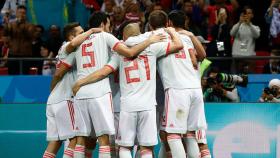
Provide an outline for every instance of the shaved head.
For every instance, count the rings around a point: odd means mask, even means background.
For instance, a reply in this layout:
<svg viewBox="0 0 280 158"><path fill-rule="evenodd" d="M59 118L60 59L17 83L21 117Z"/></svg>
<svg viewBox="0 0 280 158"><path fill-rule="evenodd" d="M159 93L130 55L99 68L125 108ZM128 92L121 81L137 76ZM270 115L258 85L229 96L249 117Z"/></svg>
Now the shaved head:
<svg viewBox="0 0 280 158"><path fill-rule="evenodd" d="M124 27L123 32L123 39L124 41L128 38L132 36L136 36L140 34L141 34L139 24L137 23L132 23L128 24L128 25Z"/></svg>

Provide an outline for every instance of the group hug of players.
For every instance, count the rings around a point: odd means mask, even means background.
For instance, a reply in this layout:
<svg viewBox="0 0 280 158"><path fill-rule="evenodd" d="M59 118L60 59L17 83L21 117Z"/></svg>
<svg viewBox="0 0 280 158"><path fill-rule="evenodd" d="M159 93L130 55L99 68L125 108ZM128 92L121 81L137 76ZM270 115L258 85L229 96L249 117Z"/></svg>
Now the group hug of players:
<svg viewBox="0 0 280 158"><path fill-rule="evenodd" d="M48 145L42 158L54 158L62 144L65 140L65 147L63 158L90 158L98 140L100 158L108 158L112 157L129 158L133 157L150 158L154 157L165 158L211 158L207 145L205 132L207 128L204 110L203 96L200 82L199 63L206 55L202 45L192 33L183 29L185 22L185 14L179 11L173 11L168 15L162 11L155 11L150 14L148 22L151 31L141 34L138 23L128 23L123 30L123 41L120 41L110 33L110 21L107 15L101 12L93 13L89 20L89 30L85 32L78 23L72 23L65 26L63 31L66 41L59 50L57 69L51 83L51 93L48 99L46 111L47 119L47 135ZM164 93L164 105L157 105L156 98L156 93ZM158 133L161 140L159 155L154 154L153 147L158 144ZM157 75L161 78L164 90L155 90L158 84Z"/></svg>

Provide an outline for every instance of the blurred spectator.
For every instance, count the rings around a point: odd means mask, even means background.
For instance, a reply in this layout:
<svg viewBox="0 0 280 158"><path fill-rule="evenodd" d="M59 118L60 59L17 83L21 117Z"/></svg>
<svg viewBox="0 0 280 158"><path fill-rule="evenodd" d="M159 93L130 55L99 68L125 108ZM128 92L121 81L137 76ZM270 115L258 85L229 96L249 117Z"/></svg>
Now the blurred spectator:
<svg viewBox="0 0 280 158"><path fill-rule="evenodd" d="M227 9L222 7L222 8L219 9L217 13L216 24L212 27L211 32L211 38L212 40L208 47L208 54L206 54L210 57L230 57L232 56L231 51L231 44L230 27L228 23L228 15L226 10ZM226 61L214 61L213 64L215 66L219 66L220 70L224 72L229 72L230 70L230 62Z"/></svg>
<svg viewBox="0 0 280 158"><path fill-rule="evenodd" d="M219 72L219 69L215 67L214 67L209 71L208 78L203 78L204 82L203 80L202 82L204 86L204 91L203 96L204 94L204 100L207 102L237 102L239 101L239 97L237 89L235 85L234 84L224 83L219 83L216 78Z"/></svg>
<svg viewBox="0 0 280 158"><path fill-rule="evenodd" d="M259 100L261 102L272 102L279 103L280 101L280 80L278 79L272 79L269 83L268 87L264 89L263 93Z"/></svg>
<svg viewBox="0 0 280 158"><path fill-rule="evenodd" d="M9 23L5 26L4 33L4 41L8 42L9 44L9 57L14 57L18 58L23 57L32 57L32 44L33 36L34 26L26 21L26 7L24 6L18 6L17 10L16 11L16 21ZM11 74L19 74L19 65L20 67L19 61L10 61L8 62L9 72ZM22 65L23 71L24 74L28 74L30 63L26 61L23 61Z"/></svg>
<svg viewBox="0 0 280 158"><path fill-rule="evenodd" d="M53 75L55 71L55 61L49 60L45 60L43 61L42 70L42 75ZM41 57L46 58L46 59L51 58L51 54L47 44L42 44L41 47L40 54L41 52Z"/></svg>
<svg viewBox="0 0 280 158"><path fill-rule="evenodd" d="M278 59L270 59L269 62L270 63L268 63L264 66L263 73L266 74L280 74L280 60ZM279 56L280 56L280 52L279 50L275 50L275 49L271 51L271 55L272 57Z"/></svg>
<svg viewBox="0 0 280 158"><path fill-rule="evenodd" d="M207 37L207 20L205 16L203 16L202 10L198 2L197 2L190 0L185 0L182 9L185 12L186 16L186 23L185 25L186 29L190 31L196 35L200 35L204 37Z"/></svg>
<svg viewBox="0 0 280 158"><path fill-rule="evenodd" d="M39 58L41 57L41 46L43 43L42 34L43 36L44 31L44 27L41 25L36 25L35 27L32 44L32 55L33 53L32 57ZM42 61L32 61L32 66L37 68L38 70L37 74L42 74Z"/></svg>
<svg viewBox="0 0 280 158"><path fill-rule="evenodd" d="M228 1L224 0L215 0L213 5L211 4L206 6L204 0L201 0L200 3L200 4L204 11L208 16L209 17L208 21L209 31L216 23L217 19L217 13L220 8L226 8L226 9L228 12L229 18L233 18L232 17L237 9L238 7L238 2L235 0L231 0L230 3L225 3ZM232 23L233 25L232 19L229 19L231 25Z"/></svg>
<svg viewBox="0 0 280 158"><path fill-rule="evenodd" d="M265 16L266 20L266 22L270 25L270 29L271 45L276 46L280 46L280 1L278 0L272 0L270 7L267 12Z"/></svg>
<svg viewBox="0 0 280 158"><path fill-rule="evenodd" d="M115 36L119 39L123 38L121 37L119 37L119 29L124 20L124 12L122 8L118 6L115 6L113 9L113 14L111 16L111 21L112 31Z"/></svg>
<svg viewBox="0 0 280 158"><path fill-rule="evenodd" d="M26 4L26 0L6 0L2 9L1 12L3 19L3 24L8 24L10 22L14 21L16 18L16 11L18 6L21 5L25 6Z"/></svg>
<svg viewBox="0 0 280 158"><path fill-rule="evenodd" d="M234 42L232 48L232 56L254 56L256 55L255 48L255 41L260 35L260 29L257 25L253 25L251 21L254 16L253 11L251 8L247 7L246 6L240 16L240 19L238 23L234 25L230 32L230 33L234 38ZM241 61L237 62L237 67L238 73L243 73L254 72L254 62L250 61Z"/></svg>
<svg viewBox="0 0 280 158"><path fill-rule="evenodd" d="M116 5L116 2L113 0L104 0L103 4L101 8L101 11L104 12L109 15L113 15L113 9Z"/></svg>
<svg viewBox="0 0 280 158"><path fill-rule="evenodd" d="M58 50L59 50L61 46L63 41L61 35L60 29L59 27L55 25L51 25L51 27L49 29L49 37L46 42L47 42L48 47L50 51L52 57L56 57L57 53L58 55Z"/></svg>

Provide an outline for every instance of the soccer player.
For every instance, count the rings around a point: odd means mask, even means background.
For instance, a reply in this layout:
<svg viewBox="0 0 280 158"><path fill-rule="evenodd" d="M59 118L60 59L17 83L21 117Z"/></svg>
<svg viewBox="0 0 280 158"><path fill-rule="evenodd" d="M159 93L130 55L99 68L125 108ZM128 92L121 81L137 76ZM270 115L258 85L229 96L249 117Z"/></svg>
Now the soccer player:
<svg viewBox="0 0 280 158"><path fill-rule="evenodd" d="M75 66L72 68L73 55L67 55L71 52L85 40L88 36L94 32L98 31L100 29L91 29L85 33L81 26L77 23L70 23L64 27L64 34L66 41L62 46L59 51L57 58L58 58L57 70L52 81L51 88L51 93L48 99L47 104L46 117L47 115L47 139L49 142L46 150L42 158L51 158L55 157L61 145L63 140L70 139L70 143L64 153L64 158L73 157L73 150L77 140L72 138L75 136L74 128L75 130L75 126L74 109L72 99L72 86L76 80L76 70Z"/></svg>
<svg viewBox="0 0 280 158"><path fill-rule="evenodd" d="M85 141L85 137L89 137L94 128L95 133L98 138L99 145L99 158L105 158L110 157L109 135L114 135L115 131L112 110L111 91L108 78L106 78L97 82L83 86L77 93L75 98L75 102L79 107L79 112L82 117L78 119L76 123L79 128L76 133L77 137L77 144L75 148L74 156L78 158L84 157ZM108 62L109 54L112 50L126 57L132 58L136 56L148 46L155 42L162 41L165 37L158 35L152 35L146 40L130 48L129 48L112 35L108 33L110 28L110 22L109 17L104 13L100 12L96 12L89 18L89 26L92 28L96 27L101 28L104 32L93 34L85 41L81 45L75 52L75 57L77 65L78 79L82 79L93 72L100 69Z"/></svg>
<svg viewBox="0 0 280 158"><path fill-rule="evenodd" d="M200 121L205 119L204 108L202 92L201 88L200 81L197 77L196 71L193 66L191 61L190 54L196 52L199 60L203 60L206 55L202 45L201 44L192 33L183 30L185 22L185 14L179 11L169 13L169 25L175 28L176 31L186 33L180 36L183 41L185 49L179 53L172 56L171 55L159 61L159 67L160 73L165 89L166 99L165 108L165 112L163 115L162 128L167 134L167 140L173 157L180 152L181 157L185 157L181 152L183 147L180 138L179 134L186 134L188 130L188 136L195 135L195 131L199 129L206 129L206 122ZM186 142L188 157L191 158L196 158L200 156L200 153L195 136L194 139L189 139L185 140ZM170 63L170 67L167 69L163 67L168 63ZM176 79L172 80L171 79L176 73ZM181 149L175 153L173 151L177 149ZM182 118L178 119L179 115Z"/></svg>
<svg viewBox="0 0 280 158"><path fill-rule="evenodd" d="M136 58L132 59L121 56L119 57L113 56L109 63L100 70L78 81L73 88L74 94L82 86L94 82L103 78L107 75L115 70L119 65L121 97L121 108L119 129L117 135L117 143L121 146L119 156L123 158L131 157L131 148L133 147L136 136L140 147L142 157L152 157L152 147L157 144L156 114L155 108L156 102L155 98L156 80L156 57L164 56L169 53L179 51L182 47L181 40L175 35L175 31L169 28L169 32L172 38L171 42L163 42L154 44L147 48ZM124 30L124 37L125 43L131 46L139 43L145 39L137 36L128 38L130 36L134 36L140 34L140 30L138 25L134 23L126 26Z"/></svg>

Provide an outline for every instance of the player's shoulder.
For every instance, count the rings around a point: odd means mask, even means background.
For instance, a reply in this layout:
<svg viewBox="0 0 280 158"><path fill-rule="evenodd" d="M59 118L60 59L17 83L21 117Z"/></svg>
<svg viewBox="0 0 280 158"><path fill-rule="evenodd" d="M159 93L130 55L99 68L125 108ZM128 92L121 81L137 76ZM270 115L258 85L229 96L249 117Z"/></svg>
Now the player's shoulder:
<svg viewBox="0 0 280 158"><path fill-rule="evenodd" d="M142 42L146 40L145 36L139 35L137 36L129 37L125 42L126 45L129 46L133 46Z"/></svg>
<svg viewBox="0 0 280 158"><path fill-rule="evenodd" d="M67 41L63 42L63 43L60 48L58 52L57 58L59 59L63 59L67 57L68 55L66 52L66 46L71 42L65 42Z"/></svg>

